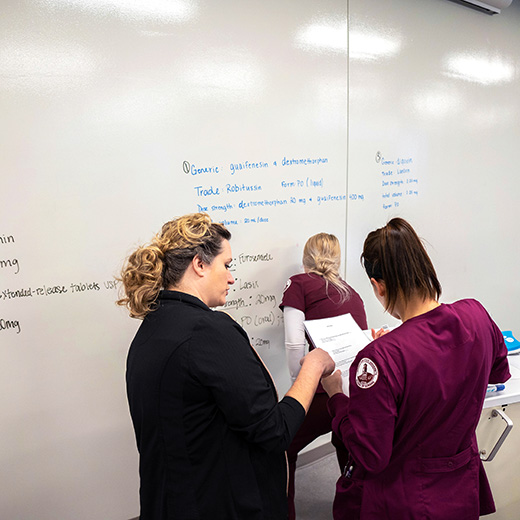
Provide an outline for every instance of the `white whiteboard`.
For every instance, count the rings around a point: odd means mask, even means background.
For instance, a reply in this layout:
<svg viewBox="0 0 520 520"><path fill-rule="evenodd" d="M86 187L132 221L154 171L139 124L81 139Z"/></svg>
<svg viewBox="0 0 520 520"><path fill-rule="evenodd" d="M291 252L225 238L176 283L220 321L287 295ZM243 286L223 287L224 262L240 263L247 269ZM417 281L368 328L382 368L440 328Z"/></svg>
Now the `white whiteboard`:
<svg viewBox="0 0 520 520"><path fill-rule="evenodd" d="M245 327L284 394L289 385L283 345L283 325L278 305L287 277L300 271L302 246L309 235L325 230L336 234L344 244L346 224L346 6L344 2L275 2L201 1L31 0L3 5L0 21L1 187L0 200L1 320L10 326L0 331L1 498L0 515L11 520L74 518L129 519L139 514L137 453L126 401L124 374L127 349L139 323L113 304L118 294L112 283L125 257L138 244L149 240L165 221L188 212L205 211L230 227L237 279L226 308ZM333 35L332 41L323 40L323 31Z"/></svg>
<svg viewBox="0 0 520 520"><path fill-rule="evenodd" d="M359 261L363 242L368 232L383 226L392 216L407 218L425 240L443 288L441 301L449 302L465 297L478 298L503 330L518 330L520 283L517 274L520 253L517 202L520 186L517 152L520 135L520 4L516 1L499 15L490 16L447 0L403 0L388 2L373 0L349 0L349 53L348 224L347 279L359 290L365 301L370 326L395 322L376 301Z"/></svg>
<svg viewBox="0 0 520 520"><path fill-rule="evenodd" d="M124 369L127 348L139 323L113 304L118 292L111 284L125 256L173 217L206 208L215 220L225 221L231 231L237 281L226 308L246 329L284 394L288 386L279 300L285 280L300 269L302 246L309 235L322 231L335 233L346 246L347 279L364 297L371 326L390 320L381 313L358 261L365 234L397 214L409 219L427 240L444 289L444 302L470 295L482 300L501 326L514 329L518 294L515 195L518 191L514 145L519 142L519 9L516 1L499 16L490 17L445 0L373 0L276 2L119 0L30 0L3 4L0 20L0 132L2 137L0 207L0 339L1 514L11 520L70 518L130 519L138 514L137 454L125 396ZM447 76L443 60L458 51L505 61L506 79L495 85ZM382 164L375 157L387 160L407 159L409 172L391 175L415 179L399 207L384 209ZM374 34L383 39L384 55L372 57L366 52L379 43Z"/></svg>

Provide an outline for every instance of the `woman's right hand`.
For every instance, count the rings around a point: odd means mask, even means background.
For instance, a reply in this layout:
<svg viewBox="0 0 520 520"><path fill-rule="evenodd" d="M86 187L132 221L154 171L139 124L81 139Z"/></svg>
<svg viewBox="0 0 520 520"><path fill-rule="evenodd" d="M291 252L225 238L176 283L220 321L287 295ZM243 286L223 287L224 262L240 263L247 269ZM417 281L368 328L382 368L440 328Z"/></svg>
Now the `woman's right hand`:
<svg viewBox="0 0 520 520"><path fill-rule="evenodd" d="M333 360L329 354L324 350L320 348L316 348L311 351L304 357L301 359L300 364L303 366L304 363L313 363L321 365L322 374L321 377L325 377L329 375L333 372L335 368L335 364Z"/></svg>

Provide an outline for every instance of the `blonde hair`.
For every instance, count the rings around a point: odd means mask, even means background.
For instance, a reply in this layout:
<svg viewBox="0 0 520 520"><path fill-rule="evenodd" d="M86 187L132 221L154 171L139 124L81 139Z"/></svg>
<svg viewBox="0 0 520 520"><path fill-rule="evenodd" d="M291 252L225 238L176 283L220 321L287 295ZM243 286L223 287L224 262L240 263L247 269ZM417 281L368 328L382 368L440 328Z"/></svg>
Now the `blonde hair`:
<svg viewBox="0 0 520 520"><path fill-rule="evenodd" d="M303 265L307 273L313 273L325 278L327 292L329 283L333 285L338 291L341 297L340 304L349 299L350 293L347 285L340 277L339 272L341 257L341 250L339 241L336 236L326 233L319 233L310 237L305 244L303 254Z"/></svg>
<svg viewBox="0 0 520 520"><path fill-rule="evenodd" d="M119 279L122 283L124 294L116 303L129 309L131 317L142 319L155 308L155 303L161 289L175 286L180 281L192 259L197 255L205 264L210 264L213 260L222 250L222 241L231 239L231 234L221 223L214 223L206 213L196 213L183 216L163 224L161 232L156 235L149 244L138 248L127 258Z"/></svg>

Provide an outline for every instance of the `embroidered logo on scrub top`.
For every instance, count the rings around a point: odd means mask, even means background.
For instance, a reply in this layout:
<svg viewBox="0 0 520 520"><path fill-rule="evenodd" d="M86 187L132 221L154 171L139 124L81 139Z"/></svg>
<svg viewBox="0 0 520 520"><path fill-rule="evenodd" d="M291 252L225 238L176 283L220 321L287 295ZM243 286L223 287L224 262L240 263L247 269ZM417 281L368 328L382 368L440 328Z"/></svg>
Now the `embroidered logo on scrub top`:
<svg viewBox="0 0 520 520"><path fill-rule="evenodd" d="M356 383L359 388L366 389L372 387L376 382L378 378L379 373L378 369L376 365L371 359L367 358L363 358L359 363L357 368L356 375Z"/></svg>

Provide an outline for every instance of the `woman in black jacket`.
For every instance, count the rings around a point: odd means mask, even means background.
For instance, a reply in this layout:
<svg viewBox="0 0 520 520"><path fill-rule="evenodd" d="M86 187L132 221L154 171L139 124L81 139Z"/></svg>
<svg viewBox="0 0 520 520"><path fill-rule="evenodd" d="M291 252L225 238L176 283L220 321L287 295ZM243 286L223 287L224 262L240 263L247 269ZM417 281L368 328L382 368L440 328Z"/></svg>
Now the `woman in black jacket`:
<svg viewBox="0 0 520 520"><path fill-rule="evenodd" d="M319 348L306 357L298 377L284 398L279 402L274 384L266 368L252 347L244 330L228 314L210 309L224 304L230 285L235 282L228 268L232 260L229 231L223 225L212 222L207 214L190 214L167 223L149 245L138 248L128 259L122 274L125 296L117 303L128 306L131 316L144 319L130 347L127 363L127 392L140 458L140 478L141 520L244 520L287 519L286 481L287 475L285 451L303 420L320 378L334 370L333 360Z"/></svg>

